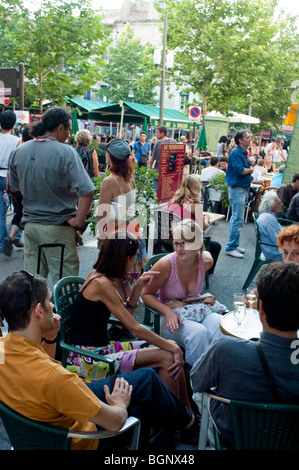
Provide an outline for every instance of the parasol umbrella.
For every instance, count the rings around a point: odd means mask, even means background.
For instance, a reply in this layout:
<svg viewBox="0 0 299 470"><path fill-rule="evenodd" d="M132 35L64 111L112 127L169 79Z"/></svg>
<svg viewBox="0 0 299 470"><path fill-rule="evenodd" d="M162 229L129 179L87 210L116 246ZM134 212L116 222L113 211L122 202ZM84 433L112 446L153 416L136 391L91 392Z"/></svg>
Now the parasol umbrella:
<svg viewBox="0 0 299 470"><path fill-rule="evenodd" d="M206 150L208 149L207 142L205 127L204 125L203 127L198 141L197 148L201 150Z"/></svg>
<svg viewBox="0 0 299 470"><path fill-rule="evenodd" d="M74 109L72 117L72 135L75 135L76 133L79 129L79 127L77 117L77 111L78 110Z"/></svg>
<svg viewBox="0 0 299 470"><path fill-rule="evenodd" d="M147 133L148 131L148 126L147 119L145 116L144 120L142 130L143 131Z"/></svg>
<svg viewBox="0 0 299 470"><path fill-rule="evenodd" d="M293 127L295 123L297 111L298 111L298 105L299 103L290 105L287 115L283 124L286 126L290 126Z"/></svg>

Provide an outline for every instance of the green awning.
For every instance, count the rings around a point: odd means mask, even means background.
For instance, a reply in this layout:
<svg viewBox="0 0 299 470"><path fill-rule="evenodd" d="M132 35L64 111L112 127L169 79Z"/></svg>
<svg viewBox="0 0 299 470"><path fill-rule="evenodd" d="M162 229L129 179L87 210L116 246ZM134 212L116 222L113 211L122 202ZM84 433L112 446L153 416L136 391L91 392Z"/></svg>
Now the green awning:
<svg viewBox="0 0 299 470"><path fill-rule="evenodd" d="M81 119L86 119L105 122L120 122L122 108L119 104L105 103L77 98L73 99L68 98L69 104L77 106L82 113ZM124 109L123 122L133 124L143 124L146 117L149 127L157 127L159 124L160 108L158 107L124 101L123 103ZM175 129L186 130L193 129L194 125L193 122L189 122L188 117L179 111L166 108L164 108L163 124L170 129ZM196 127L198 130L199 126L197 123Z"/></svg>

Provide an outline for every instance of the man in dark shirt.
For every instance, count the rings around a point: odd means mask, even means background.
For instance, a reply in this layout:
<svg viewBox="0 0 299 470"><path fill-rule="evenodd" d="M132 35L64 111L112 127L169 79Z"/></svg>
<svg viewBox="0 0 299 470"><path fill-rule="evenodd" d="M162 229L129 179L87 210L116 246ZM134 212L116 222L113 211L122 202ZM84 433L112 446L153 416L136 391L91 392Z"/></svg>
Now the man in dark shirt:
<svg viewBox="0 0 299 470"><path fill-rule="evenodd" d="M259 274L257 280L258 308L263 330L260 335L260 342L275 382L275 387L280 400L284 403L299 403L299 357L297 331L299 327L298 305L299 301L299 264L292 262L284 262L280 261L264 265ZM203 392L215 386L214 394L223 397L231 399L259 402L275 402L257 352L256 341L249 341L229 336L224 336L212 343L209 348L194 365L191 371L191 381L194 392ZM231 418L227 406L216 400L211 400L210 409L213 418L222 436L232 445L233 441Z"/></svg>
<svg viewBox="0 0 299 470"><path fill-rule="evenodd" d="M292 198L287 214L287 219L292 220L296 222L299 222L299 193L298 193Z"/></svg>
<svg viewBox="0 0 299 470"><path fill-rule="evenodd" d="M158 139L158 141L156 142L154 147L152 156L149 161L150 161L150 166L154 168L157 172L159 169L160 153L162 144L175 144L177 143L175 139L169 138L167 136L168 131L167 127L163 126L159 126L156 130L156 135Z"/></svg>
<svg viewBox="0 0 299 470"><path fill-rule="evenodd" d="M292 179L291 183L288 184L283 186L277 190L277 193L284 206L284 211L287 212L292 199L298 192L299 190L299 173L294 173Z"/></svg>

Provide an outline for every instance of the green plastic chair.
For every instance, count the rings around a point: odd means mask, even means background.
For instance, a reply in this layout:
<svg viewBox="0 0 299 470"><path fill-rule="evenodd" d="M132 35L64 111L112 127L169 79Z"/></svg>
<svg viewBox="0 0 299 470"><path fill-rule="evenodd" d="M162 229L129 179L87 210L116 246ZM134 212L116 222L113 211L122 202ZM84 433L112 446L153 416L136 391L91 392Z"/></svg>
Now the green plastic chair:
<svg viewBox="0 0 299 470"><path fill-rule="evenodd" d="M146 325L150 326L156 334L160 335L160 312L148 306L143 302L142 298L139 299L143 303L144 307L144 316L143 323ZM161 258L166 255L168 254L166 253L159 253L152 256L152 257L148 259L144 267L144 272L150 271L150 270L155 263Z"/></svg>
<svg viewBox="0 0 299 470"><path fill-rule="evenodd" d="M126 432L132 428L132 434L128 448L128 450L138 450L140 431L140 420L134 417L129 417L120 431L116 432L105 431L107 430L92 432L74 431L70 431L66 428L59 427L30 419L13 410L2 402L0 402L0 416L14 451L15 450L71 450L71 438L94 439L103 439L112 438Z"/></svg>
<svg viewBox="0 0 299 470"><path fill-rule="evenodd" d="M261 403L232 400L216 396L209 391L204 393L209 399L215 399L222 402L230 407L234 437L234 450L299 450L299 405L274 403ZM220 435L214 423L213 424L216 450L224 450L228 449Z"/></svg>
<svg viewBox="0 0 299 470"><path fill-rule="evenodd" d="M53 301L56 309L56 313L61 316L60 325L60 336L61 334L60 346L62 350L62 364L65 368L67 364L67 357L69 352L73 352L85 357L89 357L97 361L107 362L109 369L109 375L112 375L115 371L114 365L116 360L88 351L77 348L69 344L69 336L70 328L69 324L70 314L70 308L75 299L80 288L85 282L83 278L76 276L69 276L61 279L55 285L53 291Z"/></svg>
<svg viewBox="0 0 299 470"><path fill-rule="evenodd" d="M242 289L245 290L247 289L260 269L264 264L272 263L272 260L266 259L262 252L261 245L265 245L274 247L278 246L270 243L261 242L259 227L257 221L259 214L253 212L253 216L256 238L256 243L255 256L253 264L246 280L243 285Z"/></svg>

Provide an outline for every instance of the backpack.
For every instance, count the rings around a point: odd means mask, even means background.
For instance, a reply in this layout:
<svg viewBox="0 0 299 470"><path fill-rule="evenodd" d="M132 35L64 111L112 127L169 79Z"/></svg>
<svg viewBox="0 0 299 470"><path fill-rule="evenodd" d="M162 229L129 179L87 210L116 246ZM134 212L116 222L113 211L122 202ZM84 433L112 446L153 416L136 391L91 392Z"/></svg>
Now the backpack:
<svg viewBox="0 0 299 470"><path fill-rule="evenodd" d="M76 150L78 154L81 159L83 165L86 171L90 177L93 177L93 161L92 157L93 149L91 149L87 147L77 147Z"/></svg>

